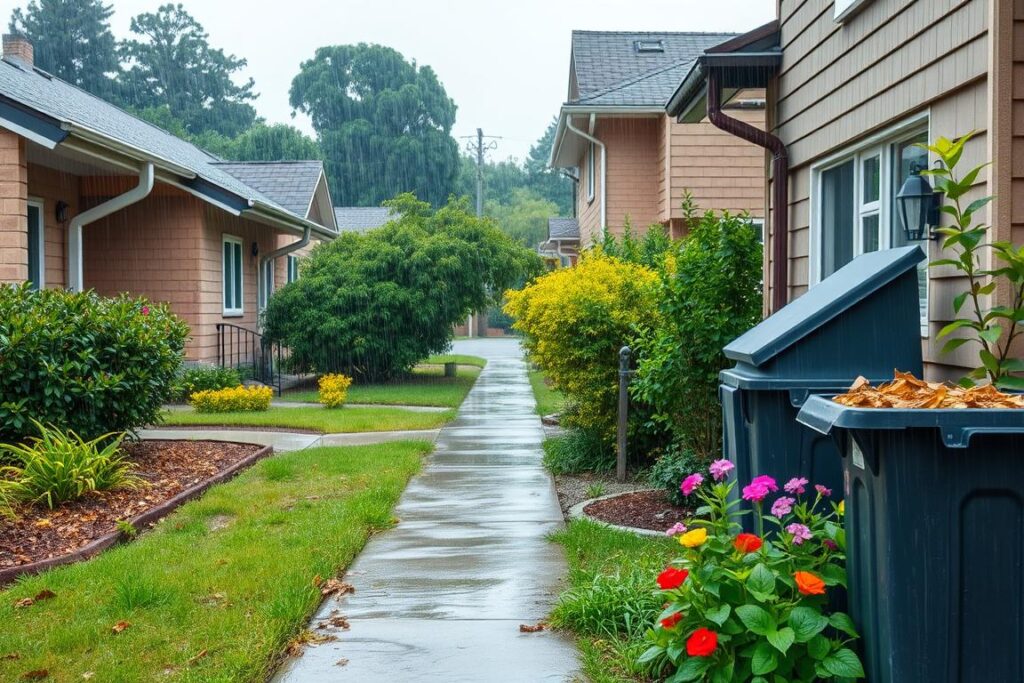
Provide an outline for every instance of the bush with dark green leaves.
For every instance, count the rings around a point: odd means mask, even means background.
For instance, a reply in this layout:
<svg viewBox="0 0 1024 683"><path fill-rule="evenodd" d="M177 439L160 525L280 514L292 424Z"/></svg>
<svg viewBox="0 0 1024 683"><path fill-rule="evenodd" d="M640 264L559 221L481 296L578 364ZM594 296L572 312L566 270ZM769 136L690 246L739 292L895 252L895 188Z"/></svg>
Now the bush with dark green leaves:
<svg viewBox="0 0 1024 683"><path fill-rule="evenodd" d="M573 428L560 435L544 440L543 447L545 452L543 460L546 467L555 475L589 472L600 473L614 471L616 464L616 454L614 448L601 433L593 429Z"/></svg>
<svg viewBox="0 0 1024 683"><path fill-rule="evenodd" d="M168 306L126 296L106 298L92 292L76 293L56 289L35 291L26 286L0 286L0 442L18 443L38 433L31 420L70 430L87 440L112 432L132 431L159 420L161 405L169 399L189 332L188 326L169 311Z"/></svg>
<svg viewBox="0 0 1024 683"><path fill-rule="evenodd" d="M305 263L301 278L279 290L272 298L265 314L265 334L290 348L293 368L322 373L341 373L362 381L380 381L408 370L425 357L448 350L453 328L472 311L485 310L504 291L543 271L538 254L514 242L489 219L472 216L466 200L454 200L436 210L407 193L387 203L399 216L383 227L364 234L345 233L332 242L318 246Z"/></svg>
<svg viewBox="0 0 1024 683"><path fill-rule="evenodd" d="M665 490L671 503L680 506L686 502L680 488L683 479L693 473L702 473L707 477L708 460L698 455L693 451L678 443L673 443L668 446L665 451L655 462L648 474L648 481L651 486Z"/></svg>
<svg viewBox="0 0 1024 683"><path fill-rule="evenodd" d="M221 389L239 387L242 382L241 374L237 369L214 366L195 366L183 369L175 382L172 399L179 402L186 402L192 394L201 391L212 391Z"/></svg>

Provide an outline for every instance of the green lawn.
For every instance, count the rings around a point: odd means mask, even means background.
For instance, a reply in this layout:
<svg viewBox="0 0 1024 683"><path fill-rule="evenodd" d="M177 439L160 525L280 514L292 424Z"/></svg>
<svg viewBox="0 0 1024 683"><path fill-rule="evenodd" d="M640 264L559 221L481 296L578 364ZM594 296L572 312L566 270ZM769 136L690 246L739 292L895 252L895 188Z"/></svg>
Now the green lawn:
<svg viewBox="0 0 1024 683"><path fill-rule="evenodd" d="M313 580L338 576L360 550L370 534L393 525L392 507L431 446L423 442L400 442L368 447L320 448L275 455L183 507L135 541L110 550L89 561L27 578L0 594L0 681L22 680L28 672L47 670L50 681L266 681L285 645L301 631L322 597ZM56 596L24 608L13 608L14 602L49 589ZM124 620L131 625L116 635L111 627Z"/></svg>
<svg viewBox="0 0 1024 683"><path fill-rule="evenodd" d="M614 530L588 520L575 520L564 530L553 535L551 539L564 547L569 566L569 589L561 595L551 618L552 625L575 632L585 674L592 683L618 683L648 680L636 660L648 647L643 636L661 610L662 599L657 593L656 576L680 551L678 543L669 538L647 537Z"/></svg>
<svg viewBox="0 0 1024 683"><path fill-rule="evenodd" d="M355 384L349 388L347 399L349 403L358 403L388 405L436 406L456 408L460 405L479 376L480 370L475 367L460 367L455 378L447 378L443 376L443 367L418 367L410 374L389 383L360 385ZM286 392L281 398L287 401L318 402L318 392L314 389Z"/></svg>
<svg viewBox="0 0 1024 683"><path fill-rule="evenodd" d="M208 426L247 426L305 430L326 433L334 433L429 429L439 427L454 418L455 410L440 412L414 412L398 408L380 407L364 408L344 407L336 410L315 406L311 407L274 407L262 412L199 413L190 410L166 411L164 425L173 426L203 425Z"/></svg>
<svg viewBox="0 0 1024 683"><path fill-rule="evenodd" d="M436 365L453 362L459 365L465 365L483 368L486 364L486 359L470 355L460 354L449 354L445 355L433 355L421 362L427 365Z"/></svg>
<svg viewBox="0 0 1024 683"><path fill-rule="evenodd" d="M529 370L529 376L530 382L534 393L537 404L537 413L542 416L560 412L564 401L564 398L561 392L548 385L543 371L539 370Z"/></svg>

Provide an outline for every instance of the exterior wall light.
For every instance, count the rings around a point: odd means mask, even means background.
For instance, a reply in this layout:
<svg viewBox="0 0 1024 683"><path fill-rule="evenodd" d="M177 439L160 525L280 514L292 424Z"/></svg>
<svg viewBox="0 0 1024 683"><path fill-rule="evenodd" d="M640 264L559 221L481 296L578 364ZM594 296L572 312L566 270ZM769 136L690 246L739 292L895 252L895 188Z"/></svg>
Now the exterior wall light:
<svg viewBox="0 0 1024 683"><path fill-rule="evenodd" d="M905 181L896 197L899 215L908 241L918 241L937 238L933 228L938 226L943 193L934 190L926 178L921 175L922 168L915 163L911 168L911 172Z"/></svg>

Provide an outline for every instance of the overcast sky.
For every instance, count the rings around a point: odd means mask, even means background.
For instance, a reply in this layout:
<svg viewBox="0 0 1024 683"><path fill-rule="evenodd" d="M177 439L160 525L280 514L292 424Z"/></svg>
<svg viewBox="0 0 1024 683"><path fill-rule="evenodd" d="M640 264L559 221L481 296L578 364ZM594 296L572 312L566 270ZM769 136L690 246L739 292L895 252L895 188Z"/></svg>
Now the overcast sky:
<svg viewBox="0 0 1024 683"><path fill-rule="evenodd" d="M260 96L255 105L260 115L272 122L292 122L310 133L308 122L291 116L287 92L301 62L312 57L317 46L363 42L378 43L395 48L407 58L433 67L459 109L453 136L472 135L479 126L488 134L502 137L491 158L523 157L566 97L571 29L744 32L773 19L777 0L507 0L502 2L413 0L180 0L208 31L212 45L249 60L246 75L254 78ZM118 39L127 36L131 16L158 8L162 0L110 0L114 6L113 29Z"/></svg>

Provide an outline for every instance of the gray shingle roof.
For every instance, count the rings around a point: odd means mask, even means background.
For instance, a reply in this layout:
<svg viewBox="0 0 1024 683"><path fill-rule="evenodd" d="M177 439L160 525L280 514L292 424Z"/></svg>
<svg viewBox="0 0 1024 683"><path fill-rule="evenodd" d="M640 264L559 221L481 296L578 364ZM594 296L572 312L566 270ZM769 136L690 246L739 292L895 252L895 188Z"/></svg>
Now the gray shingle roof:
<svg viewBox="0 0 1024 683"><path fill-rule="evenodd" d="M572 57L579 94L571 103L611 105L639 105L662 106L668 100L690 63L708 48L735 37L732 33L572 31ZM636 41L662 41L664 52L637 52Z"/></svg>
<svg viewBox="0 0 1024 683"><path fill-rule="evenodd" d="M216 162L214 165L227 172L247 185L257 190L273 200L294 214L305 217L323 171L323 163L319 161L279 161L275 162Z"/></svg>
<svg viewBox="0 0 1024 683"><path fill-rule="evenodd" d="M219 166L220 159L190 143L134 116L110 103L38 69L29 69L0 59L0 94L63 123L82 127L123 144L136 148L153 157L158 157L190 171L199 177L242 198L260 203L273 209L291 213L304 220L306 215L299 216L256 188L252 187Z"/></svg>
<svg viewBox="0 0 1024 683"><path fill-rule="evenodd" d="M339 232L355 232L362 233L383 226L395 217L393 209L386 207L335 207L334 210Z"/></svg>
<svg viewBox="0 0 1024 683"><path fill-rule="evenodd" d="M578 218L554 217L548 219L548 239L579 239L580 235Z"/></svg>

